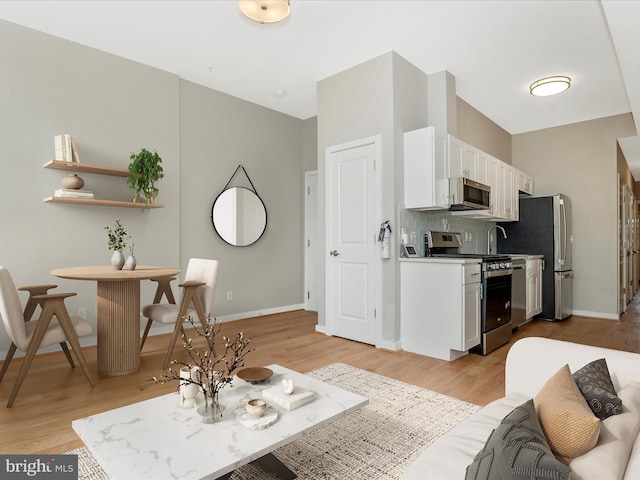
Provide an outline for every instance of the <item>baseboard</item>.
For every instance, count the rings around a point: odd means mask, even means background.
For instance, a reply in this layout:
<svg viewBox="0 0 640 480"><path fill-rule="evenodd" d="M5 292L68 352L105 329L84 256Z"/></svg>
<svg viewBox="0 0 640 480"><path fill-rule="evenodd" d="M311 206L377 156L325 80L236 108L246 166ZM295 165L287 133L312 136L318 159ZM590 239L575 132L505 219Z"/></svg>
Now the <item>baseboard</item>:
<svg viewBox="0 0 640 480"><path fill-rule="evenodd" d="M376 344L375 347L381 349L392 351L398 351L402 349L402 345L401 341L383 341ZM328 335L327 330L325 325L316 324L315 331L323 334Z"/></svg>
<svg viewBox="0 0 640 480"><path fill-rule="evenodd" d="M222 322L226 322L273 314L282 313L303 309L304 304L296 304L292 305L277 307L260 310L222 316L218 316L217 319ZM174 324L153 326L149 333L149 336L151 336L174 332ZM90 346L95 346L97 342L96 336L81 337L79 340L81 347ZM55 344L38 350L38 354L60 351L59 345ZM146 318L141 318L141 329L140 336L142 336L146 322ZM8 350L0 350L0 359L5 359ZM19 350L15 353L14 358L23 357L25 353Z"/></svg>
<svg viewBox="0 0 640 480"><path fill-rule="evenodd" d="M304 304L297 304L293 305L278 307L234 314L219 316L217 318L219 321L224 322L238 320L267 315L289 312L289 311L300 310L304 309Z"/></svg>
<svg viewBox="0 0 640 480"><path fill-rule="evenodd" d="M400 341L382 341L376 345L376 348L388 350L393 351L398 351L402 349L402 342Z"/></svg>
<svg viewBox="0 0 640 480"><path fill-rule="evenodd" d="M619 320L619 314L614 314L599 312L594 312L578 310L572 310L572 314L574 315L595 318L599 318L611 320Z"/></svg>
<svg viewBox="0 0 640 480"><path fill-rule="evenodd" d="M277 307L266 309L226 315L216 317L217 320L222 323L262 316L288 312L303 309L303 304L296 304L287 306ZM174 327L171 323L170 325L163 325L156 328L152 328L149 334L151 336L157 334L170 333L174 331Z"/></svg>

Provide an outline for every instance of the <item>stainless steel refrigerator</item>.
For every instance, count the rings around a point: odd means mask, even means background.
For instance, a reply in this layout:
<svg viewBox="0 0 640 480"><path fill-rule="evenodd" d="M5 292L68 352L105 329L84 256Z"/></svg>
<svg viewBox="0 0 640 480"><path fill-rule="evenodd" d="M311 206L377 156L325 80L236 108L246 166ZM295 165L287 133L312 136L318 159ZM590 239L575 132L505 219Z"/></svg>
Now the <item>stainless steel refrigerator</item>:
<svg viewBox="0 0 640 480"><path fill-rule="evenodd" d="M542 311L537 318L553 321L566 319L572 312L572 283L573 273L572 268L571 201L566 195L558 194L553 196L537 197L519 197L519 221L499 223L505 230L507 239L498 234L497 247L499 253L544 254L544 266L542 276Z"/></svg>

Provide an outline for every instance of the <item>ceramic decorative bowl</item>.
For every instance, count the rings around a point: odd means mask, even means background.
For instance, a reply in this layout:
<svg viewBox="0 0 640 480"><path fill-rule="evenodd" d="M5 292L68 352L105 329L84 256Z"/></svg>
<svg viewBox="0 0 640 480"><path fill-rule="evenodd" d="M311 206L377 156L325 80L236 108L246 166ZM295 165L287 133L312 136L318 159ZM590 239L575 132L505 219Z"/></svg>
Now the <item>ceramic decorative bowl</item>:
<svg viewBox="0 0 640 480"><path fill-rule="evenodd" d="M273 372L271 369L262 367L249 367L238 371L237 374L238 378L249 382L253 384L261 383L272 376Z"/></svg>
<svg viewBox="0 0 640 480"><path fill-rule="evenodd" d="M267 407L266 401L262 399L251 399L246 403L245 408L248 414L252 416L257 418L262 416Z"/></svg>

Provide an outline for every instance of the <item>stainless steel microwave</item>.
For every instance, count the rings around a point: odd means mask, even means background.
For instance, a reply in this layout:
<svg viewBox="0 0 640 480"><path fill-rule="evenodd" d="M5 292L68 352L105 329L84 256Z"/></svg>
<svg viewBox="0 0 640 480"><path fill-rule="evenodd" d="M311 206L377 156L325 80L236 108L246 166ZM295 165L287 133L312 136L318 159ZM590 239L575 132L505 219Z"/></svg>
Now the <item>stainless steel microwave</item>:
<svg viewBox="0 0 640 480"><path fill-rule="evenodd" d="M466 210L478 210L490 208L490 195L491 187L464 177L449 178L449 193L450 205L449 210L455 211Z"/></svg>

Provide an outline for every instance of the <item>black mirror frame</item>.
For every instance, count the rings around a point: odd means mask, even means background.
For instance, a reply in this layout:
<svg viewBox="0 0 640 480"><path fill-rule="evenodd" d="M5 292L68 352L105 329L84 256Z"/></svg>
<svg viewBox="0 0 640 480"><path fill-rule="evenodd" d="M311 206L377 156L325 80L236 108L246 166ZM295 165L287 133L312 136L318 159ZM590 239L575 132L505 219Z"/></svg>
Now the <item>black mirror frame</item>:
<svg viewBox="0 0 640 480"><path fill-rule="evenodd" d="M212 205L211 210L211 219L212 225L219 238L226 243L231 246L238 247L247 247L252 245L259 241L263 236L266 231L268 223L268 213L264 202L257 192L246 187L239 186L237 187L230 187L226 188L217 196ZM256 198L260 201L264 210L264 226L261 232L253 242L245 244L239 245L234 244L225 239L216 226L214 216L214 211L216 204L222 195L229 190L233 189L235 188L244 189L254 194Z"/></svg>

